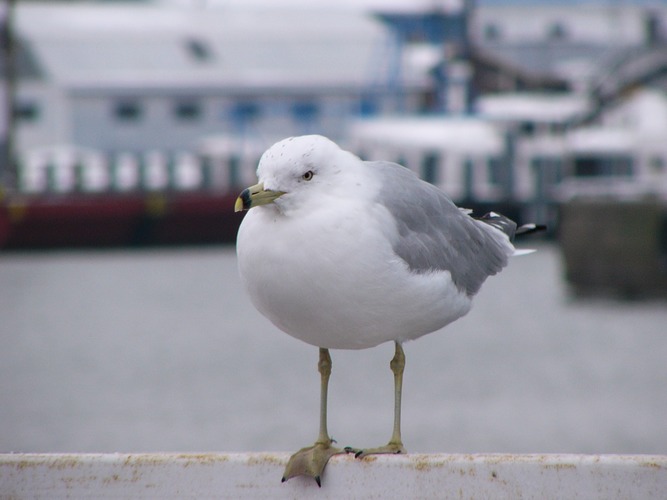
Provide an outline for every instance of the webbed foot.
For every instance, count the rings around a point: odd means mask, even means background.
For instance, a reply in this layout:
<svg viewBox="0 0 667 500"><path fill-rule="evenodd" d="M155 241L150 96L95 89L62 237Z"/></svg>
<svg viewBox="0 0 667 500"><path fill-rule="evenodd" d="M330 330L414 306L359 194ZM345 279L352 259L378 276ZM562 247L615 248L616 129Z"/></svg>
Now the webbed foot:
<svg viewBox="0 0 667 500"><path fill-rule="evenodd" d="M332 441L328 443L316 442L313 446L302 448L291 456L287 464L282 479L282 483L293 477L301 475L312 477L321 488L321 476L324 469L330 458L335 455L345 453L345 450L331 446Z"/></svg>

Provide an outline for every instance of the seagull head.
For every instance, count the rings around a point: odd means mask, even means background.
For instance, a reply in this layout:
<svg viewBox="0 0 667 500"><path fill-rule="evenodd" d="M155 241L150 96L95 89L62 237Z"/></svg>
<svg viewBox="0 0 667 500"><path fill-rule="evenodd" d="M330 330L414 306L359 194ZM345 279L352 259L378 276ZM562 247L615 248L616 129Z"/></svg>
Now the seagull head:
<svg viewBox="0 0 667 500"><path fill-rule="evenodd" d="M235 211L247 210L258 206L276 203L276 204L293 205L331 187L336 175L340 173L346 155L359 159L342 150L330 140L318 134L287 138L273 145L262 155L257 169L258 183L243 190L237 199L235 205Z"/></svg>

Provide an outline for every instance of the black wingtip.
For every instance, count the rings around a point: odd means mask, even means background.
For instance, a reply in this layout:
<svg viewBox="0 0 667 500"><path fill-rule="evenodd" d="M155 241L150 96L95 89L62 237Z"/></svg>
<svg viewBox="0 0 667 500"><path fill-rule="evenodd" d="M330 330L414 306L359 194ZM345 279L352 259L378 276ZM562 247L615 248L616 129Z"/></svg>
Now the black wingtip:
<svg viewBox="0 0 667 500"><path fill-rule="evenodd" d="M514 221L503 215L493 212L489 212L480 217L473 217L477 220L495 228L504 233L512 240L516 233L517 225Z"/></svg>
<svg viewBox="0 0 667 500"><path fill-rule="evenodd" d="M320 487L321 489L321 480L320 476L315 476L315 478L314 478L319 488Z"/></svg>
<svg viewBox="0 0 667 500"><path fill-rule="evenodd" d="M517 228L515 235L519 236L520 235L524 235L547 230L547 226L540 224L528 223L530 224L525 224Z"/></svg>
<svg viewBox="0 0 667 500"><path fill-rule="evenodd" d="M281 479L281 483L283 483L287 481L287 480L288 479L283 476Z"/></svg>

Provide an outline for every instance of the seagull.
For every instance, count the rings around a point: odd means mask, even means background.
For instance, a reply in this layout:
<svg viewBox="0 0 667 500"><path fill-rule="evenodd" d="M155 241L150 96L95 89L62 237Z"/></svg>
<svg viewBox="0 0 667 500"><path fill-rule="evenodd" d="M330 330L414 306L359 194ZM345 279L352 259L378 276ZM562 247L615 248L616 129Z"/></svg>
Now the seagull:
<svg viewBox="0 0 667 500"><path fill-rule="evenodd" d="M238 269L243 284L254 306L280 330L319 349L318 369L321 381L319 433L315 443L291 455L282 478L283 482L295 476L310 476L321 486L321 475L331 456L351 452L358 458L375 454L406 454L401 435L401 397L405 358L403 343L434 332L468 313L473 298L487 278L504 268L515 251L512 241L515 234L540 229L534 224L518 227L512 220L493 212L479 218L455 206L443 191L419 178L406 167L386 161L364 161L321 135L290 137L274 144L262 156L256 169L259 183L242 191L235 203L235 211L248 211L239 228L237 240ZM365 349L393 341L396 350L390 365L394 378L394 426L388 444L371 449L337 448L327 429L327 393L332 364L329 349Z"/></svg>

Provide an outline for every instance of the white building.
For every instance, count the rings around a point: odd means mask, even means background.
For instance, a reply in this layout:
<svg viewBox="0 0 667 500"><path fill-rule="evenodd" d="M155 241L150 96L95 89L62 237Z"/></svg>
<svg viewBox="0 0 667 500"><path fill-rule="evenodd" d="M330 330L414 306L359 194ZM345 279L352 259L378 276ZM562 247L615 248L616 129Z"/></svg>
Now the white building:
<svg viewBox="0 0 667 500"><path fill-rule="evenodd" d="M173 178L194 186L192 153L198 153L214 166L214 184L222 189L251 180L259 153L275 140L290 135L316 132L341 140L368 158L401 160L427 180L443 186L455 199L514 200L521 202L553 199L553 190L566 176L586 177L588 172L604 173L610 169L594 165L588 150L610 129L620 130L624 140L611 143L612 150L626 143L633 153L631 172L661 176L667 161L662 138L667 136L662 123L646 123L660 108L664 92L637 111L624 101L610 104L593 128L567 132L571 123L591 110L591 101L583 93L599 70L612 71L611 61L646 44L656 44L655 54L625 66L630 75L617 86L622 90L635 75L666 63L660 51L666 9L616 3L481 6L473 14L470 31L475 44L532 71L556 74L570 81L577 92L572 95L508 94L479 97L475 117L404 118L388 116L397 110L415 115L434 84L433 71L446 57L447 43L414 37L419 26L439 31L446 20L450 31L464 31L467 15L463 0L401 2L358 4L353 2L326 9L278 6L270 1L204 2L198 7L180 5L95 3L74 4L20 3L15 16L22 52L33 65L29 77L20 81L18 92L18 152L27 169L23 179L37 191L49 183L66 190L76 184L76 155L88 157L87 184L101 190L106 186L163 188ZM407 14L392 29L368 12L383 5L389 14ZM121 155L116 172L103 171L109 155ZM430 8L443 17L434 20L421 11ZM63 166L57 175L46 172L54 162ZM402 32L402 54L394 52ZM616 95L614 85L605 95Z"/></svg>
<svg viewBox="0 0 667 500"><path fill-rule="evenodd" d="M19 123L18 148L19 153L64 143L106 152L160 150L193 150L201 137L213 134L250 138L266 144L285 135L315 131L339 138L349 115L391 110L393 96L385 92L386 70L383 55L389 34L381 22L356 11L338 10L327 12L269 7L197 8L168 7L151 4L56 4L32 2L16 6L16 31L24 51L30 51L42 78L19 82L18 94L19 108L26 110ZM419 91L424 83L422 76L414 74L405 87L408 94Z"/></svg>
<svg viewBox="0 0 667 500"><path fill-rule="evenodd" d="M575 90L586 90L590 80L629 50L667 40L667 5L656 4L650 6L619 1L594 1L575 4L557 1L533 3L508 1L492 5L483 5L475 10L471 30L475 44L511 63L540 74L548 74L564 78L569 81Z"/></svg>
<svg viewBox="0 0 667 500"><path fill-rule="evenodd" d="M667 198L667 91L646 88L639 90L605 111L594 124L572 127L588 111L590 104L585 97L574 94L542 94L518 93L483 96L478 102L478 115L474 117L406 118L381 118L360 120L350 130L352 145L368 159L389 159L403 163L422 177L442 187L455 201L484 203L510 201L530 207L538 221L555 221L554 203L580 195L607 193L630 197L652 195Z"/></svg>

